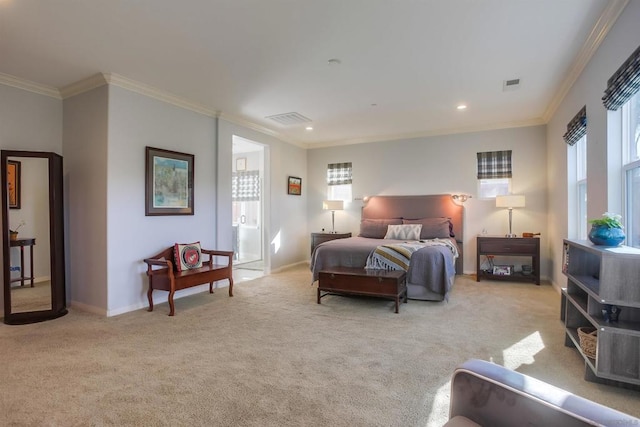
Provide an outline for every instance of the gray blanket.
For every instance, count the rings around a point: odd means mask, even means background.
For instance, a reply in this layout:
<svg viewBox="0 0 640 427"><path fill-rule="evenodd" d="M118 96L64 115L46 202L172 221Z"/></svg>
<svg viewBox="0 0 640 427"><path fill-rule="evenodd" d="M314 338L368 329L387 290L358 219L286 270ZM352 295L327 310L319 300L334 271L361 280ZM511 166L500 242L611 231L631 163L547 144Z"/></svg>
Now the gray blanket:
<svg viewBox="0 0 640 427"><path fill-rule="evenodd" d="M447 298L455 280L455 264L454 257L450 249L445 246L427 246L413 253L407 275L407 281L408 297L412 299L435 300L440 301ZM358 237L332 240L316 246L311 258L310 268L313 274L313 281L318 280L319 272L329 270L335 267L356 267L364 269L369 254L380 245L402 243L402 240L389 240ZM454 246L456 241L452 240Z"/></svg>

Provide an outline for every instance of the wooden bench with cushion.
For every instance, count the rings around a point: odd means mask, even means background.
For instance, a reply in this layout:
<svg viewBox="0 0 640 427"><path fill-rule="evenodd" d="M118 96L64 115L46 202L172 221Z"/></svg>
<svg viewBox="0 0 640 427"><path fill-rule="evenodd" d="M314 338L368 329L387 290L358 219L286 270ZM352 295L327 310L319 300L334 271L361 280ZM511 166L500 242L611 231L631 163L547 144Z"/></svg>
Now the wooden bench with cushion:
<svg viewBox="0 0 640 427"><path fill-rule="evenodd" d="M175 291L203 284L209 283L209 292L213 294L213 282L225 279L229 279L229 296L233 297L232 259L234 251L225 251L201 249L202 255L209 255L209 260L203 262L201 267L179 271L177 271L173 245L154 256L143 260L148 265L147 274L149 281L149 286L147 294L149 302L148 311L153 311L153 304L152 293L154 289L169 291L168 301L170 308L169 316L173 316L175 312L173 299ZM227 265L214 264L215 256L228 257Z"/></svg>

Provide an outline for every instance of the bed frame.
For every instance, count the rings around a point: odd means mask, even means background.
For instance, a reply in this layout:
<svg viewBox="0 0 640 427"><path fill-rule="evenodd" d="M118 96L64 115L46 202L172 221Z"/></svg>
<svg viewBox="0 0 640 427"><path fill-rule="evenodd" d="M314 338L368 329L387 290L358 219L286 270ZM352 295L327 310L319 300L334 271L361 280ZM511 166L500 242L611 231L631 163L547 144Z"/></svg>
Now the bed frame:
<svg viewBox="0 0 640 427"><path fill-rule="evenodd" d="M438 195L413 195L391 196L373 196L366 198L362 211L362 219L374 219L397 218L413 219L443 217L450 218L455 235L455 239L458 244L459 256L456 261L456 274L463 274L464 207L455 203L450 194L440 194Z"/></svg>

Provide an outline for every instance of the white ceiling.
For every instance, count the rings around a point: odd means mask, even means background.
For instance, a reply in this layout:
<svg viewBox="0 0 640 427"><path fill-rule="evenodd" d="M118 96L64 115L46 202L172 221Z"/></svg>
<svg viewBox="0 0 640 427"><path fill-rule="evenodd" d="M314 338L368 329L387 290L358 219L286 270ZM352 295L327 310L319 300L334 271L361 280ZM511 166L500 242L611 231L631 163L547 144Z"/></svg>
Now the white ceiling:
<svg viewBox="0 0 640 427"><path fill-rule="evenodd" d="M0 82L27 87L33 82L36 88L64 95L66 87L98 73L111 74L180 99L231 120L255 125L285 140L309 147L545 123L628 0L172 0L0 0ZM305 125L283 126L264 117L293 111L310 118L314 131L305 131ZM503 92L503 80L521 78L519 89ZM455 110L459 102L469 105L466 111ZM331 58L340 59L341 65L328 65Z"/></svg>

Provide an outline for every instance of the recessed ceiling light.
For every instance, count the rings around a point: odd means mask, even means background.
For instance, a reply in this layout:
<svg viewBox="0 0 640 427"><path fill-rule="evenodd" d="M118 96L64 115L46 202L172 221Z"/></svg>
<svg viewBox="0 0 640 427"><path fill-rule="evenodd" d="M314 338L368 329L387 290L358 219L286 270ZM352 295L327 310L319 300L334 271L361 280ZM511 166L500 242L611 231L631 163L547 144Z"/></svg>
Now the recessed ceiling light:
<svg viewBox="0 0 640 427"><path fill-rule="evenodd" d="M463 104L461 104L456 107L459 110L465 110L467 107L467 105Z"/></svg>
<svg viewBox="0 0 640 427"><path fill-rule="evenodd" d="M308 131L312 131L313 129L313 127L311 126L307 126L305 129Z"/></svg>
<svg viewBox="0 0 640 427"><path fill-rule="evenodd" d="M328 60L328 64L332 66L339 65L341 64L341 61L339 59L333 58Z"/></svg>

